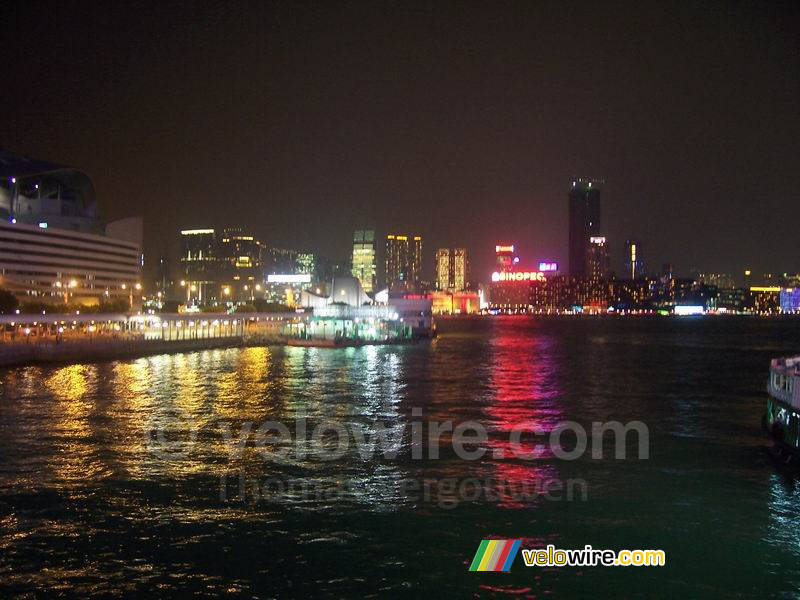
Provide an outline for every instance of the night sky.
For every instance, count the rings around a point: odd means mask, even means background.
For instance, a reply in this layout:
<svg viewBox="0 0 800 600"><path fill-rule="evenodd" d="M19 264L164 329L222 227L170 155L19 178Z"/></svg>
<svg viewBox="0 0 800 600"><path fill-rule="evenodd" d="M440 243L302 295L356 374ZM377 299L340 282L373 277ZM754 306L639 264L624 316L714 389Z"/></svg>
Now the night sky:
<svg viewBox="0 0 800 600"><path fill-rule="evenodd" d="M800 271L797 210L800 185L800 3L671 2L377 2L365 3L67 3L5 2L2 6L2 77L0 144L9 151L80 167L94 178L104 219L136 215L145 216L145 252L151 266L159 253L175 252L179 228L243 224L271 245L316 251L338 260L348 257L353 228L424 235L426 272L430 276L437 246L467 246L472 254L474 279L487 279L495 242L516 242L525 265L549 258L567 264L567 191L573 176L603 178L603 228L612 248L613 266L620 272L625 238L640 238L648 271L670 261L678 271Z"/></svg>

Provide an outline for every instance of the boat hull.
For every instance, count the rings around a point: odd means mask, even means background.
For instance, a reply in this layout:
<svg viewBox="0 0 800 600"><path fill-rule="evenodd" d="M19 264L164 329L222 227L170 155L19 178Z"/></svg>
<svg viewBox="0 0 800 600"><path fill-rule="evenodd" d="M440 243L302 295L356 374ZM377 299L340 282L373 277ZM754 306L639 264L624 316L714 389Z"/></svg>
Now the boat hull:
<svg viewBox="0 0 800 600"><path fill-rule="evenodd" d="M766 432L782 450L788 450L795 454L800 455L800 411L788 404L771 396L768 396L766 410L762 420L762 426Z"/></svg>

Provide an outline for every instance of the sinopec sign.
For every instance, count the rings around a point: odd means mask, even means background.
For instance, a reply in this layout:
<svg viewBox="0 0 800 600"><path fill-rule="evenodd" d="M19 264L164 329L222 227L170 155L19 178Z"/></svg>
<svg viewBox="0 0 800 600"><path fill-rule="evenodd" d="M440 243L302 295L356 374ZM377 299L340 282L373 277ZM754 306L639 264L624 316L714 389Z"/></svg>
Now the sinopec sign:
<svg viewBox="0 0 800 600"><path fill-rule="evenodd" d="M492 273L492 282L504 282L545 281L545 274L540 271L505 271L503 272L496 272Z"/></svg>

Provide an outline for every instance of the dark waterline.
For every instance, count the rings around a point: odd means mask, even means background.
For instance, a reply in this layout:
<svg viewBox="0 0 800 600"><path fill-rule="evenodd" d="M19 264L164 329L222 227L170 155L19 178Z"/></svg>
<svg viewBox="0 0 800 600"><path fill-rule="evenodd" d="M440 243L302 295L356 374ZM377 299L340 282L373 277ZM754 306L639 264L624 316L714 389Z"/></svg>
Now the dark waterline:
<svg viewBox="0 0 800 600"><path fill-rule="evenodd" d="M3 370L0 374L0 590L3 595L49 590L49 595L80 596L119 594L176 597L230 594L251 598L322 596L469 596L615 595L646 592L663 597L796 596L800 591L800 496L793 474L769 459L760 426L769 358L800 352L800 320L732 318L504 319L442 321L439 340L415 345L340 349L252 348L206 351L95 364ZM439 460L414 460L405 439L397 459L362 458L353 444L339 461L295 459L266 463L251 445L239 460L231 462L218 425L283 421L295 436L295 417L305 415L310 425L327 419L361 427L369 436L378 421L399 430L409 425L414 407L423 408L423 420L479 421L489 432L488 449L505 446L512 426L522 420L548 427L560 421L644 421L650 431L650 459L614 460L612 443L605 444L605 459L564 461L547 454L533 461L491 458L467 462L455 456L444 437ZM552 543L561 548L665 549L667 567L527 569L519 556L510 574L467 572L481 538L523 538L523 547ZM501 497L453 503L411 497L397 488L400 481L488 477L522 485L549 480L586 480L587 500ZM187 415L198 427L198 436L184 460L160 460L145 445L145 432L167 414ZM328 490L345 481L355 493L338 499L331 494L308 497L277 485L300 481ZM249 481L272 482L272 497L239 499L236 478L241 470ZM228 474L227 499L221 499L221 474Z"/></svg>

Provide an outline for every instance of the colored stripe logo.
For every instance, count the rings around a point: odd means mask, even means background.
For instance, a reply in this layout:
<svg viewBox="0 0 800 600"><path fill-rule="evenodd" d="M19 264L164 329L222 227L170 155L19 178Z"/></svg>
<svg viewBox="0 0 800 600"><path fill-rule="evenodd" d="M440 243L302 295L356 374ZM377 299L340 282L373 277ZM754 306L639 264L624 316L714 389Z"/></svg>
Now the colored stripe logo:
<svg viewBox="0 0 800 600"><path fill-rule="evenodd" d="M469 569L471 571L509 571L515 557L521 544L521 540L482 540Z"/></svg>

